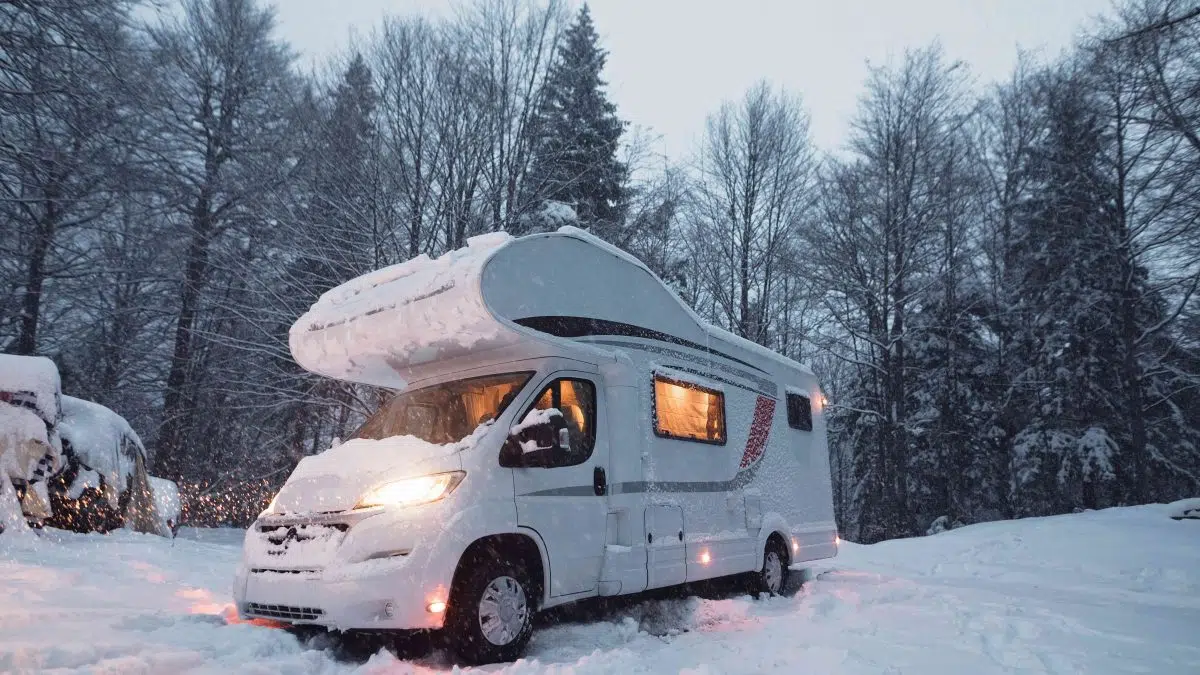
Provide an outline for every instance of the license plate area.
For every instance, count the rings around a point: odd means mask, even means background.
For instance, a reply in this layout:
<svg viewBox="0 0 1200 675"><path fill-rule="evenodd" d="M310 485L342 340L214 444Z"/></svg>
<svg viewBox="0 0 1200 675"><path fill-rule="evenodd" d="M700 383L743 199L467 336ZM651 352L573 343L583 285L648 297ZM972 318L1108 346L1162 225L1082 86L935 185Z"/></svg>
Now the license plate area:
<svg viewBox="0 0 1200 675"><path fill-rule="evenodd" d="M255 567L301 570L316 570L325 566L333 557L350 526L345 523L297 523L293 524L261 524L257 526L251 558L256 563Z"/></svg>

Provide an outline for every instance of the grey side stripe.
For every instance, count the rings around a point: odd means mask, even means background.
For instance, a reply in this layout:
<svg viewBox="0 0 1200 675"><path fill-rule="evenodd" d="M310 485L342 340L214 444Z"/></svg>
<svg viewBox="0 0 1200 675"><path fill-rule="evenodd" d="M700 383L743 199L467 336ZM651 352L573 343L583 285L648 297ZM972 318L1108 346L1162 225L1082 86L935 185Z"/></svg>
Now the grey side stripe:
<svg viewBox="0 0 1200 675"><path fill-rule="evenodd" d="M518 495L522 497L566 497L589 496L595 496L594 485L579 485L542 490Z"/></svg>
<svg viewBox="0 0 1200 675"><path fill-rule="evenodd" d="M748 484L753 477L756 466L741 472L734 478L726 481L633 481L609 484L608 489L609 494L665 493L717 493L738 489ZM521 497L560 497L595 496L594 487L590 485L569 486L536 491L517 495Z"/></svg>

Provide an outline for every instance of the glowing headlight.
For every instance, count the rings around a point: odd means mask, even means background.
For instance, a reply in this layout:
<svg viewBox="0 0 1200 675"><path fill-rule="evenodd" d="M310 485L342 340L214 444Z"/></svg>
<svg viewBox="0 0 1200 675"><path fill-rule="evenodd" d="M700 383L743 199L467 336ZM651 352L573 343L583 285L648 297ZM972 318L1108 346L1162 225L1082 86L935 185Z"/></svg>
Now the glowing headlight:
<svg viewBox="0 0 1200 675"><path fill-rule="evenodd" d="M376 506L404 506L421 504L436 501L443 498L455 489L466 474L462 470L399 480L380 485L367 492L360 500L356 508L364 508Z"/></svg>

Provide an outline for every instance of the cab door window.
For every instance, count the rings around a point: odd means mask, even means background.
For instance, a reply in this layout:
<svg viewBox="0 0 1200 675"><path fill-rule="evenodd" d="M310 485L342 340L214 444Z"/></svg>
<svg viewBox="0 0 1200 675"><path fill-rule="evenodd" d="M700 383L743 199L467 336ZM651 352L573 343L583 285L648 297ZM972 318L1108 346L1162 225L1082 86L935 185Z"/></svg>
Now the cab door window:
<svg viewBox="0 0 1200 675"><path fill-rule="evenodd" d="M562 378L552 382L539 393L534 403L517 419L524 419L534 410L558 410L564 417L569 437L569 448L566 452L556 453L546 466L550 468L576 465L588 461L594 449L596 437L596 402L595 385L590 381L571 378Z"/></svg>

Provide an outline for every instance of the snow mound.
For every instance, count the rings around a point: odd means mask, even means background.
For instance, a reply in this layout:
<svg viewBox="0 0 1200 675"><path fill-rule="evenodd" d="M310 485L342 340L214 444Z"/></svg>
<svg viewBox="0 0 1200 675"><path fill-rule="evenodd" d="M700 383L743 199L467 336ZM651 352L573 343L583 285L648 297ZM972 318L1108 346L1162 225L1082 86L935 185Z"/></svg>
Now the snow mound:
<svg viewBox="0 0 1200 675"><path fill-rule="evenodd" d="M29 528L15 490L10 481L4 473L0 470L0 534L10 537L29 533Z"/></svg>
<svg viewBox="0 0 1200 675"><path fill-rule="evenodd" d="M167 521L171 521L178 527L181 515L181 500L178 487L174 481L149 475L148 479L153 493L156 509L163 526L168 529Z"/></svg>
<svg viewBox="0 0 1200 675"><path fill-rule="evenodd" d="M19 392L31 392L35 398L34 405L38 415L45 421L53 423L57 421L59 414L59 405L58 396L61 391L61 382L57 368L52 360L46 357L0 354L0 392L15 394Z"/></svg>
<svg viewBox="0 0 1200 675"><path fill-rule="evenodd" d="M84 465L102 474L109 485L114 486L118 493L125 491L129 480L136 468L136 457L131 453L145 454L141 439L124 418L103 405L69 396L62 396L63 417L59 429L60 436L69 443L72 451Z"/></svg>
<svg viewBox="0 0 1200 675"><path fill-rule="evenodd" d="M40 462L45 459L45 450L50 449L52 460L49 469L55 472L61 464L61 458L54 444L58 437L50 438L44 421L32 410L0 403L0 480L18 479L28 481L33 479Z"/></svg>
<svg viewBox="0 0 1200 675"><path fill-rule="evenodd" d="M290 328L289 341L295 361L309 370L326 376L399 389L408 385L404 369L470 350L482 348L516 337L514 332L497 322L484 304L478 280L484 265L493 253L513 240L510 234L498 232L469 238L468 245L433 259L423 254L405 262L368 273L329 290Z"/></svg>
<svg viewBox="0 0 1200 675"><path fill-rule="evenodd" d="M49 446L50 443L45 422L41 419L31 410L0 403L0 449L30 440L35 440Z"/></svg>
<svg viewBox="0 0 1200 675"><path fill-rule="evenodd" d="M1191 498L1174 502L1168 505L1169 513L1169 517L1176 520L1189 519L1200 519L1200 498Z"/></svg>

